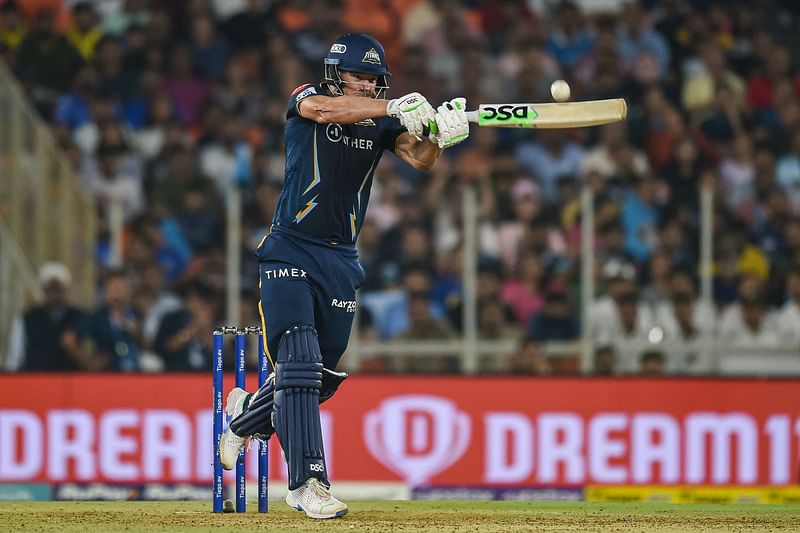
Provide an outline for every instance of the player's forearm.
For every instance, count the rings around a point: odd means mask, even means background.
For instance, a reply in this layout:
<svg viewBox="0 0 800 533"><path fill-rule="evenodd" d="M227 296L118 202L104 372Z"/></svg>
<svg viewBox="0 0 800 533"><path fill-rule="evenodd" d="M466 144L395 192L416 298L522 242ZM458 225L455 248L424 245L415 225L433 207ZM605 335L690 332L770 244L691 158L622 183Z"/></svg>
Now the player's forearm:
<svg viewBox="0 0 800 533"><path fill-rule="evenodd" d="M351 124L372 118L379 118L387 115L386 111L387 101L357 96L340 96L338 97L330 97L310 98L302 104L301 112L305 117L320 123Z"/></svg>
<svg viewBox="0 0 800 533"><path fill-rule="evenodd" d="M396 155L415 169L424 172L430 171L441 153L441 150L436 143L432 143L429 138L420 139L420 138L405 131L397 137L394 151Z"/></svg>
<svg viewBox="0 0 800 533"><path fill-rule="evenodd" d="M430 171L438 159L442 152L436 143L431 142L427 137L414 147L414 157L418 163L414 168L425 171Z"/></svg>

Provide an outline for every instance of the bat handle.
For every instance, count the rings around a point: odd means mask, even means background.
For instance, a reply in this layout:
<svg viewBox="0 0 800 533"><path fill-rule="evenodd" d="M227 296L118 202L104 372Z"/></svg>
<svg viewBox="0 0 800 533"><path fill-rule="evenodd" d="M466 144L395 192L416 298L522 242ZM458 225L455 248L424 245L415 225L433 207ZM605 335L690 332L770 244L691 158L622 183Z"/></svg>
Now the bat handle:
<svg viewBox="0 0 800 533"><path fill-rule="evenodd" d="M434 135L438 133L438 126L435 121L431 120L429 120L428 124L423 126L423 137L426 137L431 133L435 134Z"/></svg>
<svg viewBox="0 0 800 533"><path fill-rule="evenodd" d="M423 137L427 137L430 133L437 134L438 132L438 127L436 123L431 120L427 125L423 126ZM479 123L479 113L478 109L473 111L467 111L466 116L468 121L474 123Z"/></svg>

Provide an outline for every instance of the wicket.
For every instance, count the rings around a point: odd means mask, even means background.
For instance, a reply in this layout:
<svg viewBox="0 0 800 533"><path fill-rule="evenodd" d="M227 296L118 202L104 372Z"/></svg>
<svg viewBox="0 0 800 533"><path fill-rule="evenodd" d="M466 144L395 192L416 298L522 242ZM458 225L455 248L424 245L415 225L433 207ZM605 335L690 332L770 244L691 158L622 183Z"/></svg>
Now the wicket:
<svg viewBox="0 0 800 533"><path fill-rule="evenodd" d="M223 501L224 493L223 475L219 452L219 445L223 430L224 413L223 396L223 371L224 335L234 335L235 367L235 386L245 389L246 371L246 343L247 335L258 335L258 380L259 388L266 380L270 371L270 364L265 352L261 326L228 327L216 328L213 332L213 426L213 512L223 512ZM268 442L259 442L258 467L258 512L268 512ZM246 512L246 485L245 452L242 451L236 465L235 508L236 512Z"/></svg>

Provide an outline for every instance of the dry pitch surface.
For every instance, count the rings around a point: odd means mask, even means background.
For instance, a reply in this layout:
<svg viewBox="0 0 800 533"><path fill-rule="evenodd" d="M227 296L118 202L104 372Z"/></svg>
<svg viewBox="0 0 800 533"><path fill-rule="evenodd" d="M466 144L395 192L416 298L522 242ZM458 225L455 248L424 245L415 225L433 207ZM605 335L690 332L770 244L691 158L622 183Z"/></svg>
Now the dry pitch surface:
<svg viewBox="0 0 800 533"><path fill-rule="evenodd" d="M72 502L0 503L0 531L107 532L153 532L292 531L449 532L454 531L486 532L557 531L605 532L675 532L700 531L733 532L769 531L773 532L800 531L800 505L690 505L625 503L499 502L355 501L350 503L350 514L341 519L319 521L311 520L280 502L271 502L271 512L266 515L256 513L254 503L246 515L211 513L207 502Z"/></svg>

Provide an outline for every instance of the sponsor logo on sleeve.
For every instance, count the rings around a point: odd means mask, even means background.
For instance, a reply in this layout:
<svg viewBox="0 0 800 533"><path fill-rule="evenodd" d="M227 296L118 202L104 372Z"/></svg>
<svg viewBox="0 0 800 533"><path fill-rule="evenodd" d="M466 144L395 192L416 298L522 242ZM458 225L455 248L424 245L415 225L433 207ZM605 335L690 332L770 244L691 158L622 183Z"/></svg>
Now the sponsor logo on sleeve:
<svg viewBox="0 0 800 533"><path fill-rule="evenodd" d="M312 86L301 91L296 97L296 101L300 101L310 96L317 94L316 89Z"/></svg>

